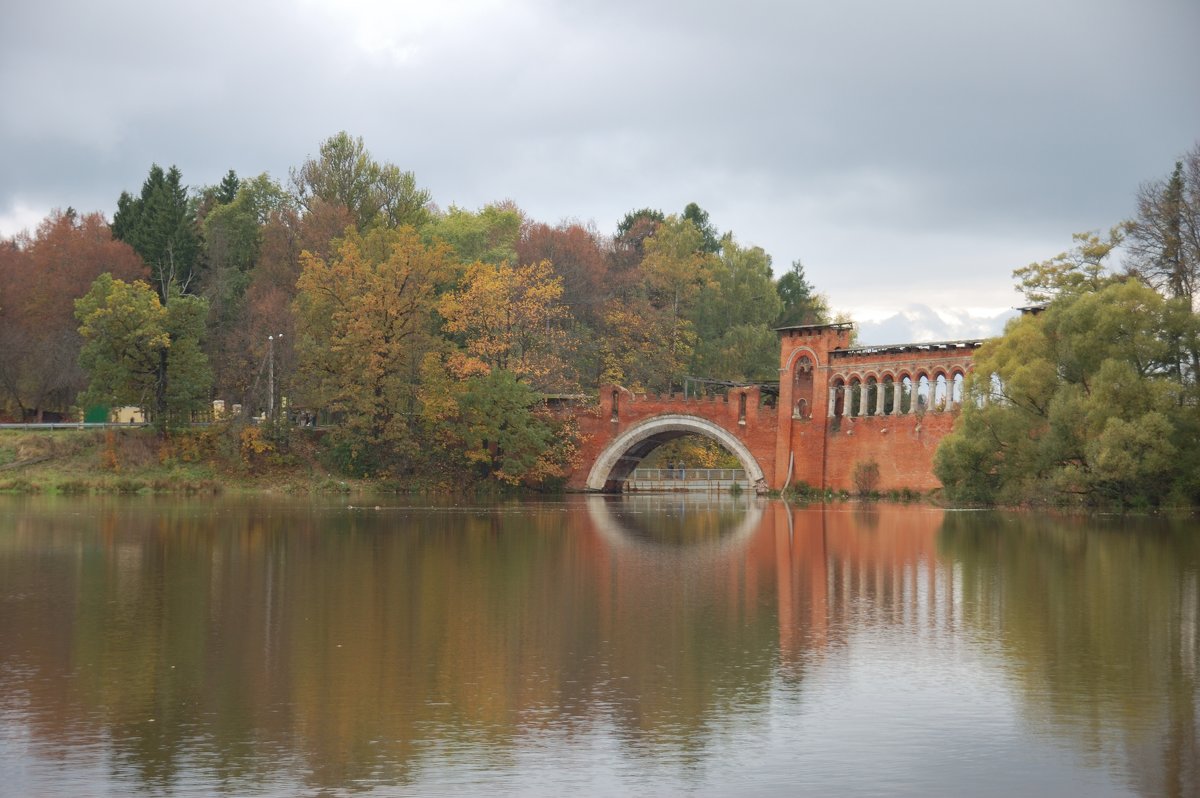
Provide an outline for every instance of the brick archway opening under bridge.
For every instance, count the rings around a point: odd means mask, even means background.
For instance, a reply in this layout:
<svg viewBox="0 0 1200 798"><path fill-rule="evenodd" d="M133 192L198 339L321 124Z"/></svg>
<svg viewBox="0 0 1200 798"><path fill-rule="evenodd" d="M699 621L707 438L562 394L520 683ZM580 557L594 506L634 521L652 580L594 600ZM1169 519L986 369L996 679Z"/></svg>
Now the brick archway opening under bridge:
<svg viewBox="0 0 1200 798"><path fill-rule="evenodd" d="M738 459L753 489L759 494L768 493L769 486L762 466L741 440L714 422L702 417L679 414L668 414L649 418L621 432L597 456L588 474L586 485L588 491L613 493L621 491L624 482L644 457L663 444L675 439L689 435L699 435L715 441Z"/></svg>

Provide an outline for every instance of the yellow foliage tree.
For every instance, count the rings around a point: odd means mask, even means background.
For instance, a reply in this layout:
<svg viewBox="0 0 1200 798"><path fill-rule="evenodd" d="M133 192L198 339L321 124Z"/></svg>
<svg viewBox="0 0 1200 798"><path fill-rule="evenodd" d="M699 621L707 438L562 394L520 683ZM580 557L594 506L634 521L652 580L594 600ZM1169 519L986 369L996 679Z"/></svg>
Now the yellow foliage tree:
<svg viewBox="0 0 1200 798"><path fill-rule="evenodd" d="M447 332L462 336L466 359L459 359L458 368L465 373L479 373L481 364L487 368L510 371L519 379L539 390L562 390L573 387L563 356L570 345L561 325L569 314L561 302L563 281L553 273L551 262L544 261L516 267L506 262L495 264L477 262L468 267L460 289L442 295L438 308L444 319Z"/></svg>
<svg viewBox="0 0 1200 798"><path fill-rule="evenodd" d="M364 235L350 228L329 261L306 252L301 255L302 271L297 283L298 349L301 375L313 403L344 414L343 429L350 447L350 466L367 473L391 470L417 447L413 423L418 416L418 390L422 359L436 343L431 322L437 287L452 277L450 249L442 244L425 245L413 228L374 229Z"/></svg>

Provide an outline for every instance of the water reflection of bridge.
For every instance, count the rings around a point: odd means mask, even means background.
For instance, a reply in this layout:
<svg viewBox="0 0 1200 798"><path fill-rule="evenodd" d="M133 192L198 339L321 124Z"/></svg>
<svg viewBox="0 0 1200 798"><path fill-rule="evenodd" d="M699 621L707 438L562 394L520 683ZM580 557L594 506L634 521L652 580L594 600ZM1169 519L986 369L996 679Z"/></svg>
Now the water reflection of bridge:
<svg viewBox="0 0 1200 798"><path fill-rule="evenodd" d="M915 623L933 630L961 625L962 592L952 565L937 556L937 534L944 516L941 510L923 507L879 507L833 508L822 505L802 507L750 498L683 496L675 499L664 496L617 499L591 498L587 503L591 523L608 552L592 561L606 573L597 575L596 585L628 586L628 609L659 606L669 600L670 586L658 597L645 595L684 578L724 586L718 606L735 609L748 624L756 613L772 612L782 662L808 662L832 644L844 643L848 631L863 623ZM645 519L668 517L674 513L692 533L644 529ZM614 595L612 606L625 606L624 598ZM667 568L670 574L649 574ZM665 502L672 512L662 513Z"/></svg>

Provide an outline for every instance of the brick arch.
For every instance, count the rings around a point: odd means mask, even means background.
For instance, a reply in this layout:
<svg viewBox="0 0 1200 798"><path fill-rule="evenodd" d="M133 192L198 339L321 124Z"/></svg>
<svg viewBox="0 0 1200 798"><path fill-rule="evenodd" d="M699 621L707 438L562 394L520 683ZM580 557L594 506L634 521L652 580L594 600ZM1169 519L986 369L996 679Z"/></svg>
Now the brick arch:
<svg viewBox="0 0 1200 798"><path fill-rule="evenodd" d="M586 490L598 492L616 492L643 458L660 445L676 438L691 434L697 434L714 440L738 459L755 489L759 494L767 492L768 488L763 469L753 454L736 436L714 422L702 417L679 414L668 414L650 418L627 429L610 442L597 457L587 477Z"/></svg>
<svg viewBox="0 0 1200 798"><path fill-rule="evenodd" d="M820 366L821 362L816 352L812 349L808 347L797 347L789 354L786 365L786 371L790 373L793 369L798 359L802 356L808 356L813 364L814 368Z"/></svg>

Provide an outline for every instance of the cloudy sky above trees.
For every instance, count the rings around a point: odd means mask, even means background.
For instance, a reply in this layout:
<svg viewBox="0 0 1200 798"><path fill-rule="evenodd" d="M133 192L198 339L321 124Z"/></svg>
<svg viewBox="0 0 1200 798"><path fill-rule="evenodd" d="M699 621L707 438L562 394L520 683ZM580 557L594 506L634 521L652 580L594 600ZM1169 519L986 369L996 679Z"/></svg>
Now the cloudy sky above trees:
<svg viewBox="0 0 1200 798"><path fill-rule="evenodd" d="M648 206L676 213L695 200L718 227L768 251L779 275L796 258L833 306L861 320L869 343L968 336L997 330L996 317L1019 302L1011 270L1069 248L1073 232L1108 228L1132 213L1139 183L1168 175L1176 158L1200 141L1200 4L1193 0L1015 0L986 4L946 0L811 2L603 0L328 0L169 2L11 3L0 31L0 68L6 107L0 127L0 236L32 226L54 206L113 213L120 190L137 191L151 163L179 166L191 186L215 183L231 167L244 177L264 171L281 180L339 129L361 137L376 158L412 171L441 207L511 199L537 221L578 219L609 235L627 210Z"/></svg>

